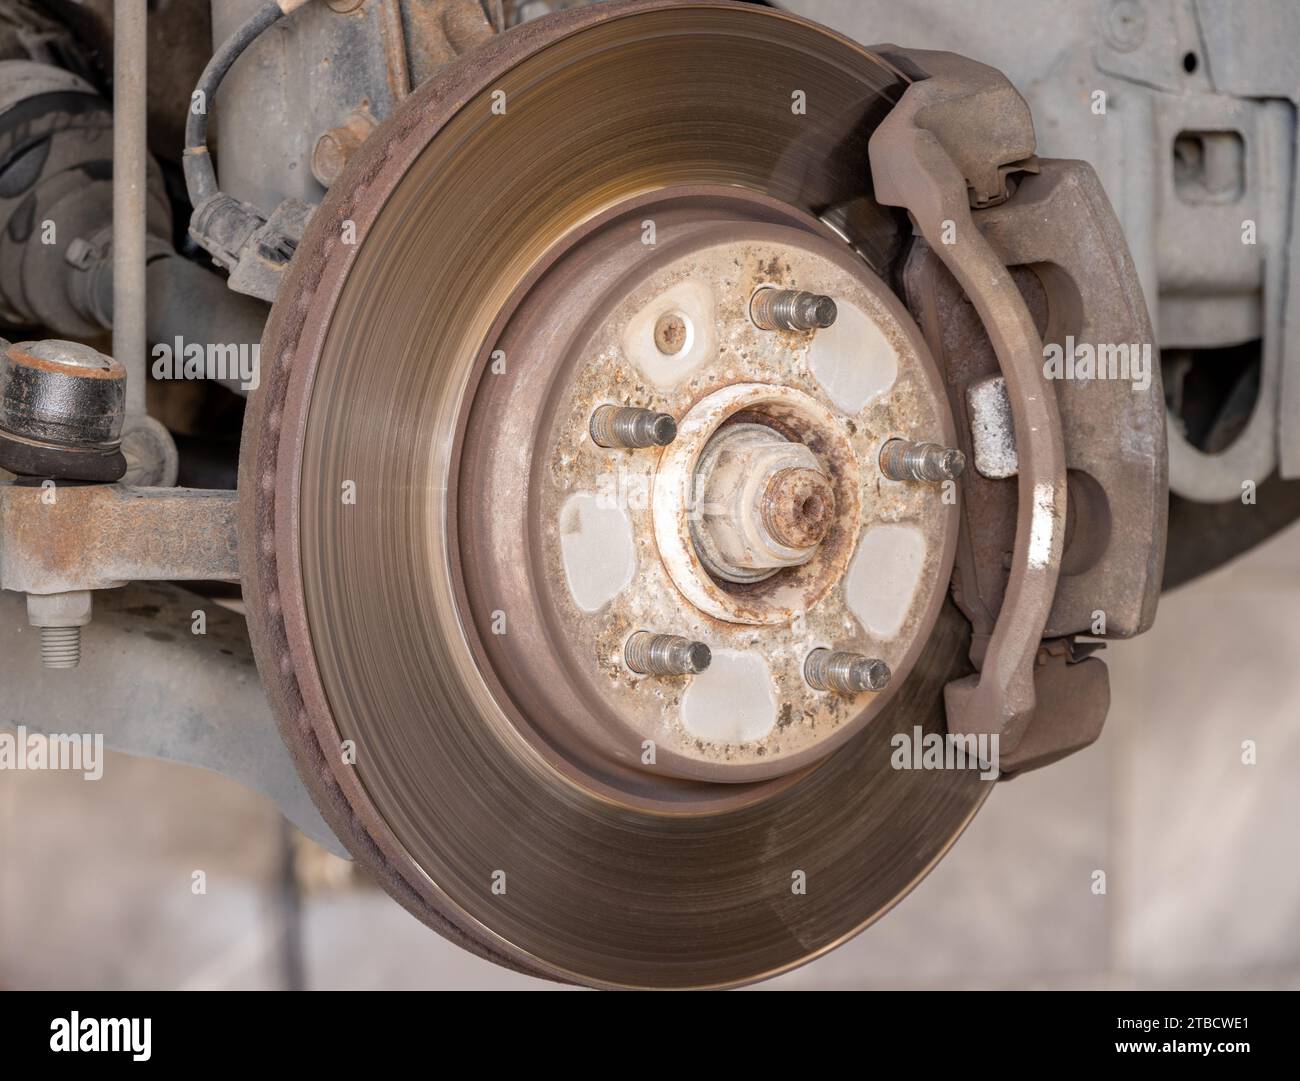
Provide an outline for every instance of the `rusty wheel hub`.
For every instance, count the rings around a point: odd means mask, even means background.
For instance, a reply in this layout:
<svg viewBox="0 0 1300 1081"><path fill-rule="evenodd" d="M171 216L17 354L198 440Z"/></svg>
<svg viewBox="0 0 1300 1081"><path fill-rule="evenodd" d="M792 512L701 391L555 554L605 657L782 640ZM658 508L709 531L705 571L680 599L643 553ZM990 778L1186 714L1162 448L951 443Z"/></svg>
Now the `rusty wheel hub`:
<svg viewBox="0 0 1300 1081"><path fill-rule="evenodd" d="M361 152L316 216L277 303L263 351L276 365L250 408L241 486L257 495L245 522L246 589L259 659L285 735L333 828L413 912L470 948L531 972L601 986L714 986L748 982L802 963L862 928L923 876L976 810L987 788L971 773L892 770L891 735L943 726L942 684L967 671L965 624L945 599L955 546L955 505L941 486L889 480L879 460L891 438L953 443L948 403L919 331L883 281L903 226L864 191L867 138L906 80L862 48L789 16L731 3L645 4L565 13L503 36L421 89ZM819 108L791 110L795 91Z"/></svg>
<svg viewBox="0 0 1300 1081"><path fill-rule="evenodd" d="M506 368L481 374L464 430L458 469L460 552L518 552L521 558L465 562L466 617L477 621L496 669L528 674L513 693L530 720L522 732L565 750L576 777L592 785L614 768L634 774L616 786L619 798L650 807L687 799L695 807L755 799L751 791L664 785L666 777L733 783L785 778L829 753L878 716L903 684L932 629L947 587L957 524L955 501L933 486L891 482L879 469L881 448L900 433L952 440L948 410L932 363L908 315L872 270L815 220L775 207L761 199L699 188L668 191L615 208L564 245L519 295L494 344ZM844 695L813 688L803 673L807 657L816 649L848 651L879 661L894 677L875 691ZM699 673L635 671L624 656L626 642L637 633L664 634L708 646L712 663ZM752 297L781 292L834 299L832 325L804 331L764 330L752 316ZM665 447L637 437L593 439L591 418L614 408L674 420L675 435ZM494 634L487 615L507 612L509 633ZM642 243L645 222L655 222L656 244ZM568 674L562 693L547 672ZM664 325L676 328L664 352Z"/></svg>

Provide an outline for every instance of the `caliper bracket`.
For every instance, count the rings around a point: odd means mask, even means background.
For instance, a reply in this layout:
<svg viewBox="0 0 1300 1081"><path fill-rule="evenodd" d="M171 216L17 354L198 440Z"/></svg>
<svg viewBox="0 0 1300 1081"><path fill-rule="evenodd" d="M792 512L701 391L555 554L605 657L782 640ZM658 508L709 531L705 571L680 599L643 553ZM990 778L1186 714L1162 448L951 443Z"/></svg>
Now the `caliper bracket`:
<svg viewBox="0 0 1300 1081"><path fill-rule="evenodd" d="M949 732L999 736L1003 773L1040 766L1096 740L1110 699L1105 666L1072 640L1075 634L1123 638L1147 629L1154 617L1163 562L1166 510L1164 410L1150 320L1121 229L1094 173L1084 162L1038 161L1028 107L1000 72L948 53L880 51L917 78L870 140L870 156L878 201L908 209L918 233L903 273L906 299L947 379L962 447L976 466L963 480L963 521L955 580L957 600L974 626L972 657L980 672L945 688ZM1076 344L1133 348L1141 379L1048 379L1044 342L1065 352Z"/></svg>

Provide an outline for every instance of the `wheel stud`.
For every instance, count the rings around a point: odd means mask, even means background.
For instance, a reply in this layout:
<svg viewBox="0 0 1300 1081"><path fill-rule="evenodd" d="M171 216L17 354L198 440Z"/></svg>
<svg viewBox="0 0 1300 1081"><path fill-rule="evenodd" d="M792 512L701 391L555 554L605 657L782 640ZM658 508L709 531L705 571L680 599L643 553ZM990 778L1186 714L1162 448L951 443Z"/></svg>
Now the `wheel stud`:
<svg viewBox="0 0 1300 1081"><path fill-rule="evenodd" d="M589 429L592 440L603 448L639 448L670 445L677 436L677 423L671 415L645 409L612 405L601 405L591 414Z"/></svg>
<svg viewBox="0 0 1300 1081"><path fill-rule="evenodd" d="M831 297L803 291L765 287L758 290L751 299L750 316L755 325L762 330L808 331L830 327L837 318L837 305Z"/></svg>
<svg viewBox="0 0 1300 1081"><path fill-rule="evenodd" d="M879 457L879 465L885 476L896 481L918 481L934 483L957 479L963 472L966 460L961 450L927 442L913 442L899 437L885 442Z"/></svg>
<svg viewBox="0 0 1300 1081"><path fill-rule="evenodd" d="M638 630L626 641L623 653L626 666L638 674L657 676L680 676L698 674L707 669L711 661L711 651L707 644L678 636Z"/></svg>
<svg viewBox="0 0 1300 1081"><path fill-rule="evenodd" d="M882 690L890 681L892 674L890 668L884 661L855 653L820 649L812 651L805 660L804 671L805 679L814 689L849 694Z"/></svg>

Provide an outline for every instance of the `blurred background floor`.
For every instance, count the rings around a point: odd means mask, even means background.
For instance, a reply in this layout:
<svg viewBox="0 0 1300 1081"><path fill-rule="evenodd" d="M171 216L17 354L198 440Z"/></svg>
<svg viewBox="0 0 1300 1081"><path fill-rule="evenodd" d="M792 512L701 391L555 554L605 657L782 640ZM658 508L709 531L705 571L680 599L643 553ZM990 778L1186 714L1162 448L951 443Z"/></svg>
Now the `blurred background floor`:
<svg viewBox="0 0 1300 1081"><path fill-rule="evenodd" d="M1099 743L1046 770L1000 785L950 854L902 905L846 946L764 988L1248 988L1300 988L1300 531L1295 526L1231 566L1163 598L1154 631L1108 649L1113 707ZM360 876L288 827L268 801L221 777L191 768L113 755L98 782L86 784L78 774L0 772L0 987L29 989L242 988L470 989L551 987L480 961L437 937ZM1242 764L1242 743L1256 745L1256 765ZM193 872L204 871L207 892L192 893ZM1106 873L1106 894L1092 892L1097 870Z"/></svg>

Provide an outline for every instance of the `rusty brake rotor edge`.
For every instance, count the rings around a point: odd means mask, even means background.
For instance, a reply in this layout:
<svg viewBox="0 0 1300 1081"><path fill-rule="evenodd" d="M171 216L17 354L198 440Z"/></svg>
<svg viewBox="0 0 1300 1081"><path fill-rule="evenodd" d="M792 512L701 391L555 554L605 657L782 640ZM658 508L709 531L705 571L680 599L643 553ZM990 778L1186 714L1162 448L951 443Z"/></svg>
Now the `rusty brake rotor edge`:
<svg viewBox="0 0 1300 1081"><path fill-rule="evenodd" d="M967 771L897 771L889 766L892 733L944 730L943 684L968 671L966 621L946 602L914 670L885 714L815 770L762 801L720 814L683 816L634 810L570 781L521 737L493 684L510 673L480 672L457 586L452 463L458 421L502 311L564 235L623 200L677 184L737 185L831 221L881 270L897 237L897 220L865 199L868 136L906 84L897 72L855 44L789 15L733 4L633 2L617 9L576 9L508 32L420 88L366 145L315 216L276 303L262 348L271 365L249 407L240 479L245 588L256 655L283 734L324 815L351 851L413 913L474 952L532 973L596 986L736 986L784 971L834 947L888 909L930 869L977 810L989 787ZM792 116L791 90L806 92L810 115ZM791 893L793 871L805 873L807 893ZM344 481L355 482L355 505L339 498ZM355 741L355 765L345 760L343 741Z"/></svg>

